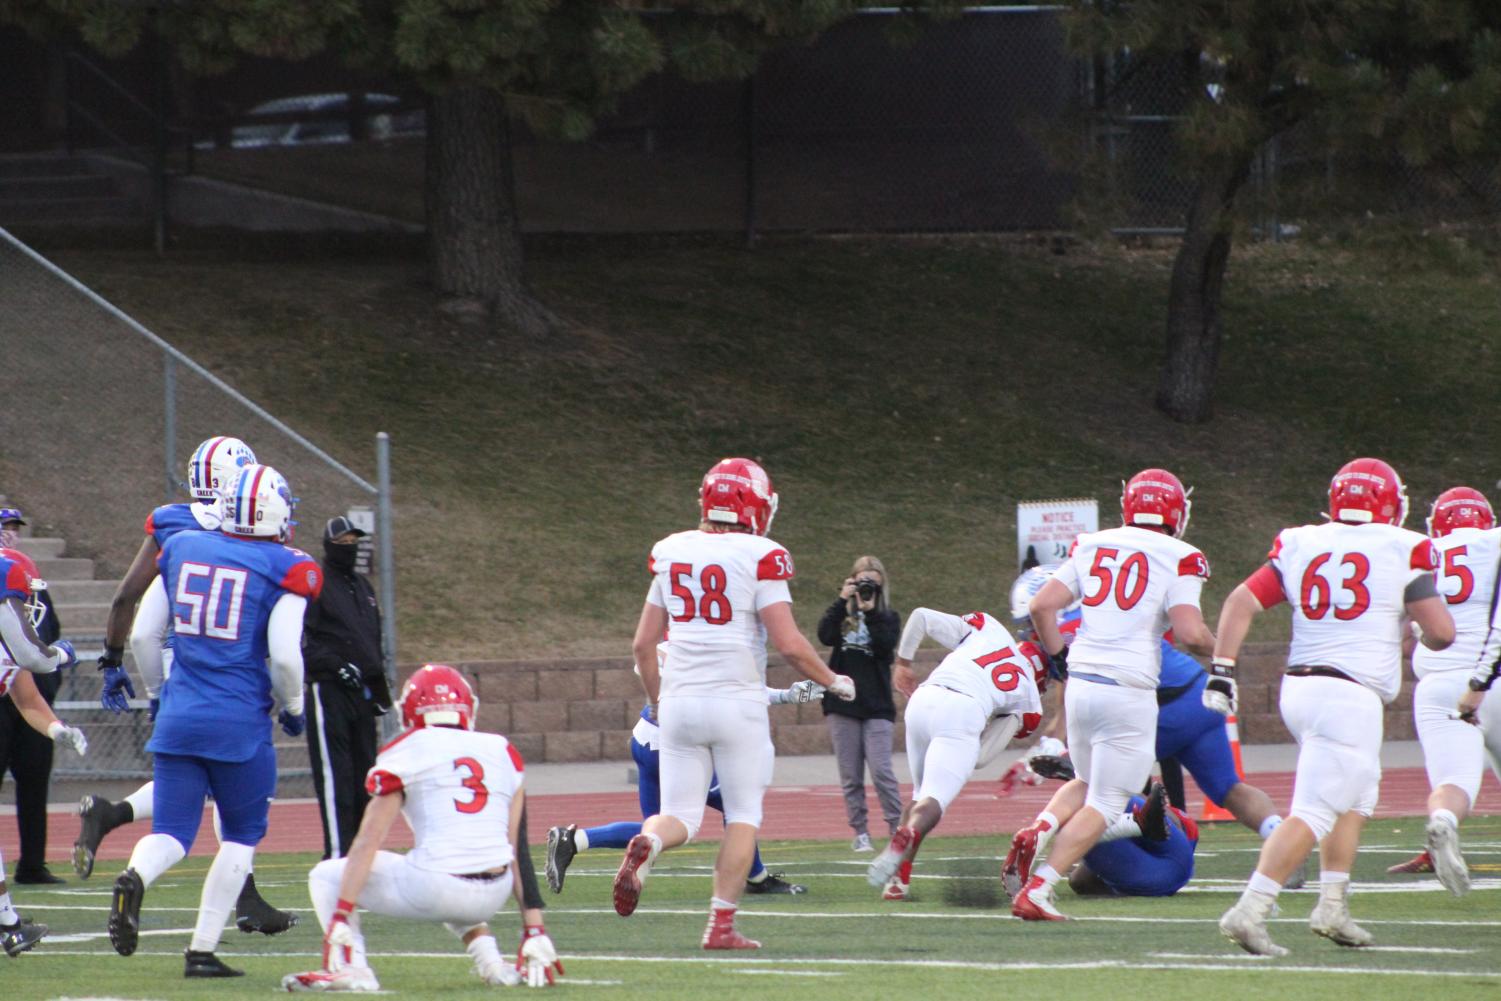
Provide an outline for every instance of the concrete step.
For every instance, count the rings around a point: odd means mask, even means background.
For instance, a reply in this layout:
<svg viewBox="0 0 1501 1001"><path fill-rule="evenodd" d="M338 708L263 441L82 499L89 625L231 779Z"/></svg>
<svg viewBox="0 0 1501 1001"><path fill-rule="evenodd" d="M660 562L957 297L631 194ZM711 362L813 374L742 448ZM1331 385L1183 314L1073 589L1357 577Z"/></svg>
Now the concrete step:
<svg viewBox="0 0 1501 1001"><path fill-rule="evenodd" d="M42 199L120 195L119 183L113 178L105 175L83 174L67 174L54 176L21 176L15 177L0 175L0 199Z"/></svg>
<svg viewBox="0 0 1501 1001"><path fill-rule="evenodd" d="M18 547L21 551L32 557L33 560L60 558L65 550L66 540L60 538L38 537L24 537L19 540Z"/></svg>
<svg viewBox="0 0 1501 1001"><path fill-rule="evenodd" d="M49 581L56 580L88 580L93 578L95 562L91 559L79 558L44 558L36 561L42 578Z"/></svg>
<svg viewBox="0 0 1501 1001"><path fill-rule="evenodd" d="M49 591L54 602L57 606L76 604L93 604L110 602L119 584L118 580L59 580L49 581Z"/></svg>
<svg viewBox="0 0 1501 1001"><path fill-rule="evenodd" d="M32 199L0 197L0 224L35 223L81 224L99 221L133 221L144 217L139 201L127 195Z"/></svg>
<svg viewBox="0 0 1501 1001"><path fill-rule="evenodd" d="M30 155L0 157L0 178L70 175L88 174L92 172L90 164L84 159L61 156L40 156Z"/></svg>
<svg viewBox="0 0 1501 1001"><path fill-rule="evenodd" d="M71 637L75 635L103 635L111 605L108 601L101 603L71 603L55 602L55 609L62 626L64 637Z"/></svg>

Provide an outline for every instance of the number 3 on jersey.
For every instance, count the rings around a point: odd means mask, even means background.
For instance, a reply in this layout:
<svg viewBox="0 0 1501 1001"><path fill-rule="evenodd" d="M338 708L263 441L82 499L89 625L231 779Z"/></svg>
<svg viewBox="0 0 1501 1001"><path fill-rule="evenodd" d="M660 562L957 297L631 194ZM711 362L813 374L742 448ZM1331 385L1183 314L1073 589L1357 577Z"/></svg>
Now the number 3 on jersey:
<svg viewBox="0 0 1501 1001"><path fill-rule="evenodd" d="M714 626L728 623L734 614L726 591L727 577L724 568L717 564L707 565L698 575L702 598L696 598L687 581L693 579L694 569L690 563L672 563L669 569L671 594L683 602L682 609L671 616L675 622L688 622L698 616Z"/></svg>
<svg viewBox="0 0 1501 1001"><path fill-rule="evenodd" d="M453 761L454 770L465 769L469 774L461 780L461 785L474 793L473 798L466 800L454 798L455 809L460 813L473 814L481 812L488 803L489 791L483 782L485 774L483 766L474 757L461 757Z"/></svg>

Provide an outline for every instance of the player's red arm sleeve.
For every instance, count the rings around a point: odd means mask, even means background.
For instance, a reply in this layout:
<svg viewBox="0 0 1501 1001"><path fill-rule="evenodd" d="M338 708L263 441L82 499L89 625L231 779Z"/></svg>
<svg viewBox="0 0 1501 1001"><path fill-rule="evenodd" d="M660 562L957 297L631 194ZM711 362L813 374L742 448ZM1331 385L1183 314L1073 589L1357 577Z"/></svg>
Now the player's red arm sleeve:
<svg viewBox="0 0 1501 1001"><path fill-rule="evenodd" d="M1180 561L1178 568L1178 576L1197 576L1207 580L1211 576L1206 558L1202 553L1196 552L1183 557Z"/></svg>
<svg viewBox="0 0 1501 1001"><path fill-rule="evenodd" d="M972 612L962 617L962 620L973 629L977 631L982 630L985 625L985 617L983 613L979 612Z"/></svg>
<svg viewBox="0 0 1501 1001"><path fill-rule="evenodd" d="M1036 730L1042 721L1042 713L1027 712L1022 714L1021 721L1021 727L1015 735L1013 739L1018 739L1026 737Z"/></svg>
<svg viewBox="0 0 1501 1001"><path fill-rule="evenodd" d="M147 518L144 524L144 534L154 536L155 534L154 519L154 510Z"/></svg>
<svg viewBox="0 0 1501 1001"><path fill-rule="evenodd" d="M16 597L24 602L30 597L30 593L24 568L18 563L12 562L9 566L4 584L5 592L0 598Z"/></svg>
<svg viewBox="0 0 1501 1001"><path fill-rule="evenodd" d="M1436 549L1430 540L1424 539L1413 548L1410 558L1410 568L1416 570L1423 570L1431 572L1438 570L1438 561Z"/></svg>
<svg viewBox="0 0 1501 1001"><path fill-rule="evenodd" d="M1264 609L1275 606L1286 598L1282 580L1276 569L1269 564L1265 564L1243 582Z"/></svg>
<svg viewBox="0 0 1501 1001"><path fill-rule="evenodd" d="M382 769L372 769L366 778L366 791L373 796L383 796L398 793L404 791L404 786L400 777L389 771Z"/></svg>
<svg viewBox="0 0 1501 1001"><path fill-rule="evenodd" d="M517 772L524 772L524 760L519 752L513 744L508 744L507 749L511 760Z"/></svg>
<svg viewBox="0 0 1501 1001"><path fill-rule="evenodd" d="M793 561L789 553L784 549L778 549L767 553L759 561L757 567L757 580L784 580L791 579L795 572Z"/></svg>
<svg viewBox="0 0 1501 1001"><path fill-rule="evenodd" d="M323 582L321 568L311 560L303 560L296 563L287 571L281 583L281 588L314 601L319 596Z"/></svg>

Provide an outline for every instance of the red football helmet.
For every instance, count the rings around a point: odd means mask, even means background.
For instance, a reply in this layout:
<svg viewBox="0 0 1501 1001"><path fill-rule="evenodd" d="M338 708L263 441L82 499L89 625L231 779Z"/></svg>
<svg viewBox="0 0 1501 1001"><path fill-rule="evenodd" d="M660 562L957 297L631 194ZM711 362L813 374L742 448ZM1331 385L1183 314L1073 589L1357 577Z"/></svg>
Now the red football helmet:
<svg viewBox="0 0 1501 1001"><path fill-rule="evenodd" d="M1402 526L1408 513L1408 499L1402 479L1388 463L1375 458L1359 458L1344 465L1332 479L1329 490L1329 516L1333 521L1351 523L1378 523Z"/></svg>
<svg viewBox="0 0 1501 1001"><path fill-rule="evenodd" d="M1186 530L1190 516L1191 502L1189 498L1192 489L1185 489L1177 477L1164 469L1152 468L1139 472L1123 485L1122 504L1123 524L1160 530L1179 538Z"/></svg>
<svg viewBox="0 0 1501 1001"><path fill-rule="evenodd" d="M404 727L449 726L473 730L478 709L478 699L468 682L460 672L451 666L439 664L429 664L423 666L407 680L399 699Z"/></svg>
<svg viewBox="0 0 1501 1001"><path fill-rule="evenodd" d="M701 516L703 520L721 524L740 525L759 535L767 535L777 509L778 497L765 470L757 462L744 458L728 458L719 462L706 473L700 486Z"/></svg>
<svg viewBox="0 0 1501 1001"><path fill-rule="evenodd" d="M1048 659L1040 646L1032 641L1023 641L1017 645L1018 652L1022 655L1031 671L1039 694L1045 692L1049 678L1047 665Z"/></svg>
<svg viewBox="0 0 1501 1001"><path fill-rule="evenodd" d="M1492 528L1495 524L1495 516L1490 504L1480 492L1472 488L1460 486L1445 491L1434 501L1427 522L1428 534L1433 538L1440 538L1459 528L1469 527L1483 530Z"/></svg>
<svg viewBox="0 0 1501 1001"><path fill-rule="evenodd" d="M34 630L39 627L46 614L46 607L39 596L40 592L47 589L47 583L42 579L35 563L28 555L18 550L6 548L0 550L0 557L11 561L14 565L10 570L4 583L9 587L26 591L27 597L22 603ZM16 580L15 575L19 572L20 579Z"/></svg>

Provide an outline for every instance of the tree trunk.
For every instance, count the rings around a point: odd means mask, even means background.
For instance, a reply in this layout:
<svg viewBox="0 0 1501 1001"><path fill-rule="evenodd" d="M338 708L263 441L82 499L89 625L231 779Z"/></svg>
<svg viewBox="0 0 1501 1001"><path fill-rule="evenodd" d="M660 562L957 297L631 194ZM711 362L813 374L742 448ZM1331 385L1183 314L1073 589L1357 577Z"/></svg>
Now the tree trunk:
<svg viewBox="0 0 1501 1001"><path fill-rule="evenodd" d="M1213 394L1222 329L1220 310L1224 277L1231 248L1232 206L1236 194L1248 178L1251 156L1224 162L1205 171L1189 209L1184 236L1173 268L1168 303L1167 348L1156 400L1158 408L1180 423L1206 422L1212 414Z"/></svg>
<svg viewBox="0 0 1501 1001"><path fill-rule="evenodd" d="M513 187L509 127L502 98L492 89L461 85L429 98L426 125L425 199L432 284L439 295L482 303L499 322L529 336L543 337L555 331L559 319L532 296L525 283L523 253Z"/></svg>

